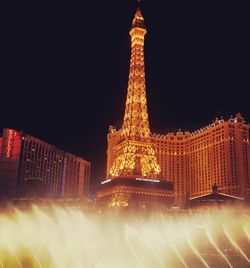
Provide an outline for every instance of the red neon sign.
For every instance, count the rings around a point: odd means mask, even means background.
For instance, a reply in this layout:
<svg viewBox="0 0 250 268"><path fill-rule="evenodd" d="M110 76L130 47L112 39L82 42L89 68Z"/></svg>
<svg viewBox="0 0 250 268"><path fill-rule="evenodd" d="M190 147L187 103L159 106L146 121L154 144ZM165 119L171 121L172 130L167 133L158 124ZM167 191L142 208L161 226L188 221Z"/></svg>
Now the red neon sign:
<svg viewBox="0 0 250 268"><path fill-rule="evenodd" d="M10 153L12 145L11 142L12 144L13 136L13 130L9 130L7 141L7 146L6 157L9 158L10 157Z"/></svg>

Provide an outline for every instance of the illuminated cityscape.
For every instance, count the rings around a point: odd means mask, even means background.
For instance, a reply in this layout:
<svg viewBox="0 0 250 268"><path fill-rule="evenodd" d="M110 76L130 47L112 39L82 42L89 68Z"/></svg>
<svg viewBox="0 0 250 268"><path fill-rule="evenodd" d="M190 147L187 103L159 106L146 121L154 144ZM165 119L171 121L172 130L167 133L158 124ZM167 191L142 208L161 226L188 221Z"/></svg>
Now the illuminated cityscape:
<svg viewBox="0 0 250 268"><path fill-rule="evenodd" d="M217 185L219 192L235 197L246 198L250 197L250 157L249 126L239 112L234 118L227 120L217 118L212 124L193 132L179 130L176 134L168 133L164 135L156 134L151 134L148 120L144 64L144 37L147 31L139 8L135 14L130 32L131 40L131 53L130 68L125 112L122 129L116 130L115 126L110 126L108 135L107 164L106 176L114 181L118 177L135 178L139 177L150 179L158 178L162 182L173 182L174 188L175 204L181 207L186 207L190 198L194 198L211 193L213 184ZM111 203L122 206L127 206L133 189L126 191L126 187L115 190L113 186L105 195L113 194ZM98 197L104 197L104 193L98 193ZM119 198L123 201L119 204ZM144 193L141 188L140 194ZM150 195L146 190L145 194ZM169 192L166 196L170 197Z"/></svg>
<svg viewBox="0 0 250 268"><path fill-rule="evenodd" d="M126 1L118 2L91 1L78 4L62 3L43 7L34 3L35 8L12 6L9 18L2 24L7 33L2 33L2 43L8 42L3 50L5 64L0 61L1 110L0 163L0 268L112 268L157 267L180 268L250 268L250 181L249 100L246 96L249 90L250 56L248 62L249 44L245 38L248 27L248 9L241 6L238 13L236 3L196 4L185 1L165 1L164 4L137 0L137 10L134 2Z"/></svg>

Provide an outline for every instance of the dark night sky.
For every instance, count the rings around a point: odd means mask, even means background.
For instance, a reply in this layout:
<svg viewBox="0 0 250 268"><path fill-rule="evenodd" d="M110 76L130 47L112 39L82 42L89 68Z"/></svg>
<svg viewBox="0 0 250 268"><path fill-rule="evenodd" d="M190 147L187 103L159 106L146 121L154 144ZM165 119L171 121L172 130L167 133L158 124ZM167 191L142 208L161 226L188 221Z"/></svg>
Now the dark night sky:
<svg viewBox="0 0 250 268"><path fill-rule="evenodd" d="M26 4L22 1L17 5L12 4L2 11L1 22L0 78L1 98L1 113L0 128L8 127L23 131L73 153L79 154L92 162L92 179L104 176L106 156L106 136L109 124L120 124L123 117L129 66L130 46L129 29L136 7L136 0L117 1L82 1L78 4L71 2L54 4ZM250 17L247 2L237 1L183 1L143 1L141 5L148 32L145 45L145 60L149 117L152 131L160 133L181 129L185 130L189 129L193 130L210 123L217 115L227 117L240 111L247 121L250 121L249 97L247 96L250 86L250 58L249 47Z"/></svg>

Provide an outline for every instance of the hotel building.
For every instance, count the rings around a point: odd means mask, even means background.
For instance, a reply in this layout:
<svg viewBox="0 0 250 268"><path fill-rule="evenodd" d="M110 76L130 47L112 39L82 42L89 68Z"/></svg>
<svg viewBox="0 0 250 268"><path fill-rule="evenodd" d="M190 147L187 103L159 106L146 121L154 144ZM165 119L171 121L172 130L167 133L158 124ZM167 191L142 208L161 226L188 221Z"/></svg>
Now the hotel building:
<svg viewBox="0 0 250 268"><path fill-rule="evenodd" d="M64 198L68 197L73 198L83 198L88 196L90 179L90 163L82 158L59 149L41 140L12 129L4 129L2 137L0 139L0 198L19 197L26 196L30 190L35 189L34 185L39 184L44 189L43 193L38 193L47 198L53 198L57 197ZM33 196L37 196L35 192L32 192Z"/></svg>
<svg viewBox="0 0 250 268"><path fill-rule="evenodd" d="M234 117L227 120L220 120L216 119L213 123L194 132L185 132L179 131L175 134L169 133L165 135L155 134L151 134L151 140L156 154L157 160L161 168L161 180L172 181L174 186L176 204L183 207L189 199L211 193L213 184L216 184L219 192L233 196L246 198L250 196L250 154L249 131L249 126L239 113ZM120 133L112 125L109 130L108 138L107 161L107 177L113 161L113 148L119 140Z"/></svg>
<svg viewBox="0 0 250 268"><path fill-rule="evenodd" d="M249 126L244 120L240 113L226 121L217 119L213 123L194 132L187 132L168 133L164 135L150 133L147 109L146 88L144 66L144 38L147 32L140 8L138 8L135 14L130 31L131 41L131 51L130 68L124 118L122 128L117 131L114 126L110 126L108 136L106 178L113 183L123 177L133 179L137 178L153 180L158 180L162 183L171 182L174 188L173 193L176 205L184 208L190 199L211 193L214 184L220 193L241 198L250 197L250 161ZM166 201L171 195L171 188L166 194ZM104 195L100 190L99 195Z"/></svg>

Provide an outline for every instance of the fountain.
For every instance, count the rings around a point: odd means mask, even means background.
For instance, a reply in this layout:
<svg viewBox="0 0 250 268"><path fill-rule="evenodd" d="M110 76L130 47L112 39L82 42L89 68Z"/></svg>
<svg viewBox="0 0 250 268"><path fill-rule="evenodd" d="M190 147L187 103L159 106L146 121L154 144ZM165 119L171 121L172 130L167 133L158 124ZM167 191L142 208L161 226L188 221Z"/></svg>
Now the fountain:
<svg viewBox="0 0 250 268"><path fill-rule="evenodd" d="M247 212L219 211L215 212L183 213L162 213L158 212L148 215L140 213L126 214L110 212L100 213L86 212L78 208L65 208L54 206L45 209L35 206L25 211L14 209L0 213L0 267L22 268L37 267L61 268L68 267L110 267L147 267L169 267L177 268L182 267L186 268L195 267L250 267L250 217Z"/></svg>

